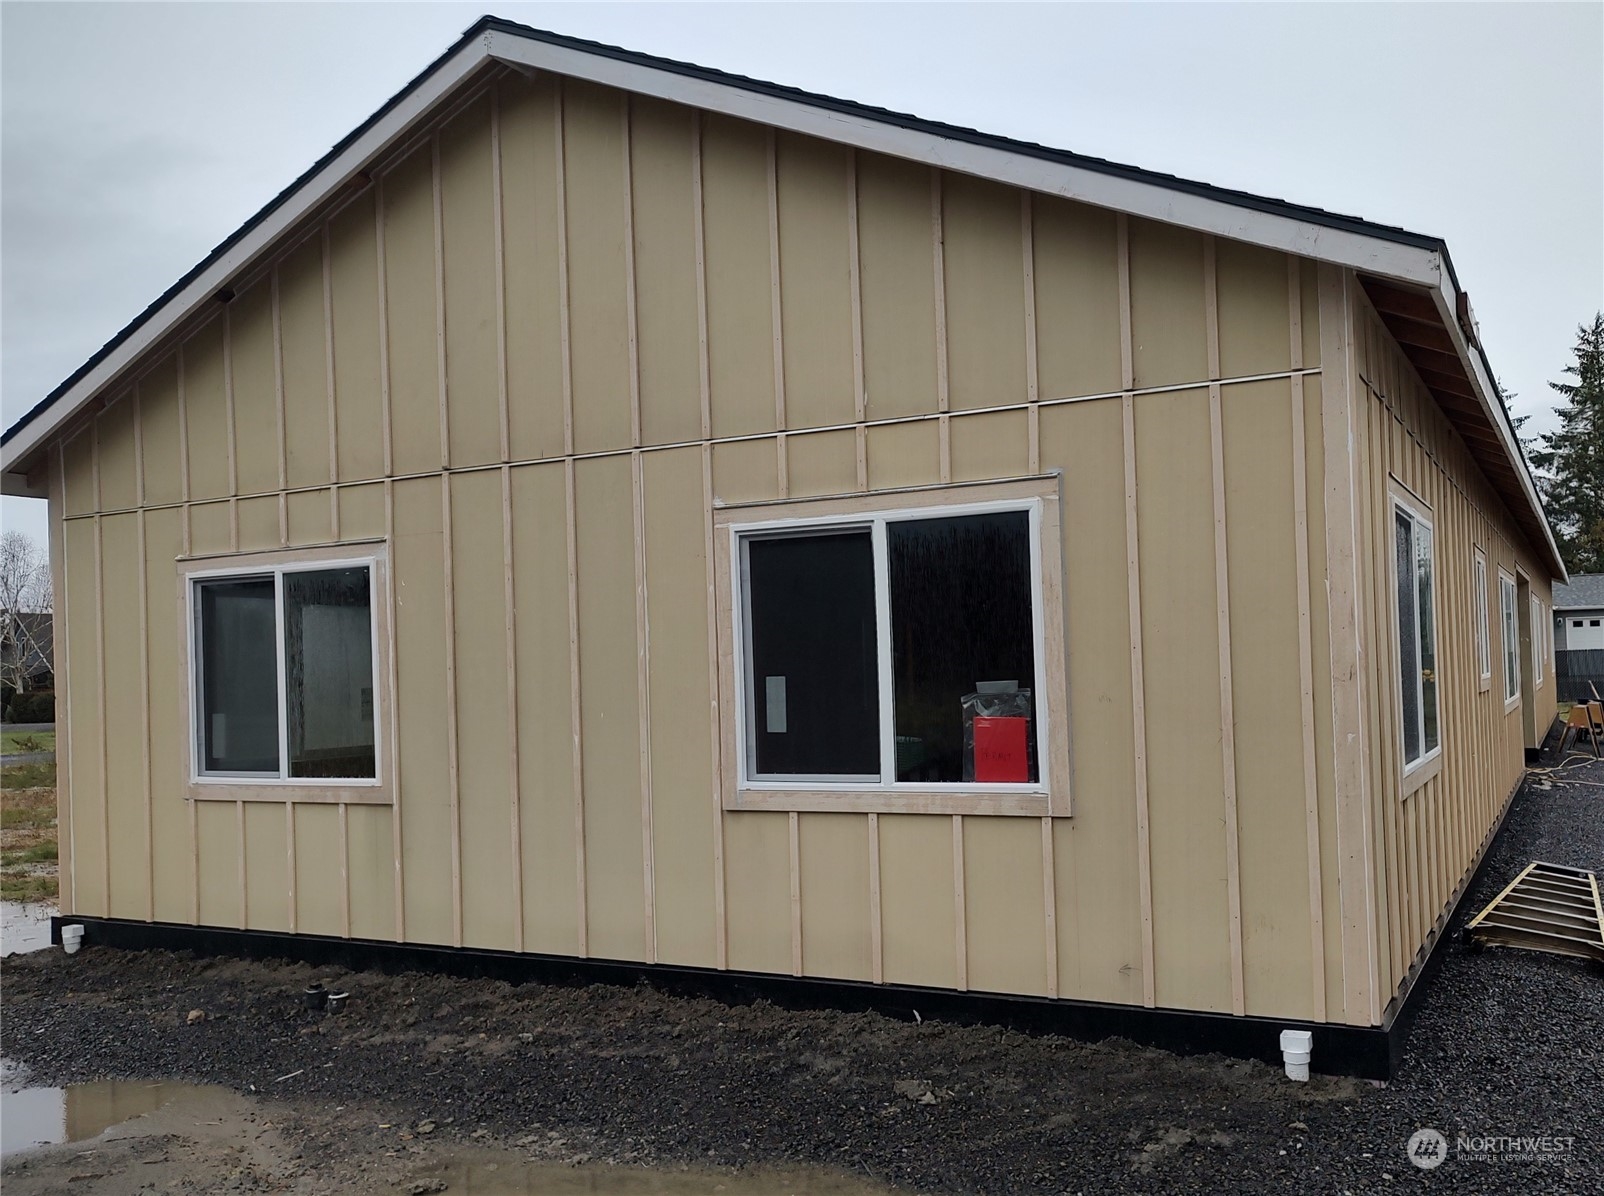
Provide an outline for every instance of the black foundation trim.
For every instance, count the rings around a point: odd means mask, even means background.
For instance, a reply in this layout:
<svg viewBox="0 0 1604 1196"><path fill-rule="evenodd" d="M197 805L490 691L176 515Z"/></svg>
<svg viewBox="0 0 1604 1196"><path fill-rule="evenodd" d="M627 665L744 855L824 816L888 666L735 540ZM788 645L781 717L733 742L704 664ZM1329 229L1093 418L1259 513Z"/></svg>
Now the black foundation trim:
<svg viewBox="0 0 1604 1196"><path fill-rule="evenodd" d="M59 943L62 923L83 925L85 945L137 950L161 949L257 959L285 959L356 971L429 971L464 977L487 977L514 983L648 985L670 993L708 997L734 1005L766 1000L783 1008L872 1011L900 1020L924 1019L963 1024L988 1024L1091 1041L1117 1037L1183 1054L1218 1053L1280 1065L1279 1032L1285 1028L1314 1031L1313 1068L1320 1072L1387 1080L1395 1067L1401 1042L1387 1029L1001 994L968 992L678 966L388 942L90 917L52 918L52 942Z"/></svg>

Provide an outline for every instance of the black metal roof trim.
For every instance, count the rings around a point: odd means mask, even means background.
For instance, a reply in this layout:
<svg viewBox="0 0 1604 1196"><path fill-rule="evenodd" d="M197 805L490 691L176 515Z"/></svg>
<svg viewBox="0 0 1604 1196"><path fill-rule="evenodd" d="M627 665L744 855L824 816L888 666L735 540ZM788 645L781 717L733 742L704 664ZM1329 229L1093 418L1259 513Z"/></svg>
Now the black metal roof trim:
<svg viewBox="0 0 1604 1196"><path fill-rule="evenodd" d="M1278 199L1227 188L936 121L680 61L559 34L488 15L480 18L452 45L144 309L66 379L0 435L0 445L8 442L156 315L160 309L279 208L334 159L408 97L461 48L486 32L500 32L644 67L664 71L974 145L1002 150L1218 201L1244 208L1438 252L1451 279L1455 275L1443 239Z"/></svg>

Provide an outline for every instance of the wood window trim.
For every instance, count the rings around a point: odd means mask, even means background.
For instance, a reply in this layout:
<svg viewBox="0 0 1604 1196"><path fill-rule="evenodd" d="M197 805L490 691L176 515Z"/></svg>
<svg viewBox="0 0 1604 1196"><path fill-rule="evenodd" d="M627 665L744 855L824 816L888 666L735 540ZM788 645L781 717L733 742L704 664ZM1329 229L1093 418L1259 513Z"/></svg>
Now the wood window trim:
<svg viewBox="0 0 1604 1196"><path fill-rule="evenodd" d="M1023 478L717 506L713 509L718 667L721 805L725 811L763 811L1067 817L1071 812L1071 783L1059 474ZM831 788L743 787L740 783L738 721L743 718L736 675L739 666L734 636L733 537L738 528L780 520L834 520L885 512L1031 500L1040 502L1039 560L1043 665L1041 713L1046 721L1046 764L1043 784L1029 791L969 789L961 785L922 788Z"/></svg>
<svg viewBox="0 0 1604 1196"><path fill-rule="evenodd" d="M178 557L176 561L176 588L179 626L178 653L182 765L187 800L196 801L331 804L338 805L391 805L395 804L397 763L394 702L389 683L389 658L396 649L389 617L389 552L387 540L360 540L325 546ZM194 674L191 666L194 623L192 600L193 582L202 578L324 564L336 562L360 562L370 567L370 611L374 626L375 660L375 770L378 775L373 781L294 781L247 778L202 778L197 775L197 729Z"/></svg>
<svg viewBox="0 0 1604 1196"><path fill-rule="evenodd" d="M1479 680L1479 693L1490 693L1493 670L1490 629L1491 623L1491 586L1486 553L1479 545L1473 549L1473 581L1472 592L1479 608L1475 614L1478 639L1476 645ZM1481 666L1485 660L1485 671Z"/></svg>
<svg viewBox="0 0 1604 1196"><path fill-rule="evenodd" d="M1436 523L1432 507L1395 477L1389 479L1388 529L1390 544L1394 534L1392 526L1396 511L1402 509L1414 519L1425 524L1432 534L1432 621L1434 651L1439 663L1436 702L1438 729L1438 746L1411 763L1406 759L1403 732L1403 698L1401 686L1402 658L1401 629L1398 622L1397 599L1399 583L1396 551L1388 551L1389 575L1391 579L1389 606L1394 668L1390 684L1393 694L1397 731L1394 736L1400 800L1408 798L1442 772L1446 755L1446 720L1442 717L1443 693L1441 670L1440 622L1437 615L1436 563L1437 559Z"/></svg>

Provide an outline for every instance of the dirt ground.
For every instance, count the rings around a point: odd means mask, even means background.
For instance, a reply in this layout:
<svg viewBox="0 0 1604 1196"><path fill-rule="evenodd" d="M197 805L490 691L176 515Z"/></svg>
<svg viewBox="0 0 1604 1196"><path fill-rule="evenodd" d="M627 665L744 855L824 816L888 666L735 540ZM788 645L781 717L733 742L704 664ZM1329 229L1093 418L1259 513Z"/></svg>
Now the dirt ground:
<svg viewBox="0 0 1604 1196"><path fill-rule="evenodd" d="M99 1141L9 1158L2 1173L6 1192L377 1192L442 1182L453 1192L1153 1192L1604 1191L1604 972L1582 961L1518 951L1469 952L1456 938L1447 944L1441 972L1420 995L1419 1016L1399 1075L1386 1087L1326 1076L1295 1085L1270 1066L1215 1057L1182 1058L1116 1041L1090 1044L988 1028L900 1022L872 1014L784 1011L764 1003L735 1007L638 988L527 986L427 975L340 974L304 966L86 948L73 958L54 950L4 961L0 1047L44 1084L106 1078L190 1080L227 1089L195 1110L175 1106ZM1604 858L1604 763L1528 784L1455 928L1533 857L1594 867ZM1435 1171L1412 1167L1403 1146L1425 1126L1455 1135L1555 1135L1569 1144L1542 1158L1450 1159ZM350 990L350 1006L337 1016L306 1011L298 994L314 978ZM653 1167L652 1173L595 1171L600 1164Z"/></svg>
<svg viewBox="0 0 1604 1196"><path fill-rule="evenodd" d="M1298 1150L1325 1110L1363 1100L1364 1084L1330 1077L1295 1086L1264 1065L1214 1058L1185 1060L1118 1042L1089 1045L992 1029L903 1023L872 1015L788 1012L763 1003L736 1008L639 989L522 987L425 975L329 974L299 964L257 963L87 949L73 960L53 952L6 961L4 1049L55 1080L78 1073L178 1076L221 1083L252 1098L215 1109L205 1134L177 1135L162 1163L131 1165L158 1143L110 1144L105 1155L81 1161L70 1148L5 1171L6 1192L40 1191L80 1173L74 1191L202 1190L218 1176L247 1190L370 1191L442 1164L463 1146L499 1147L534 1162L825 1168L882 1188L895 1184L911 1190L1056 1191L1087 1168L1140 1181L1172 1170L1184 1157L1228 1159L1251 1138L1253 1153ZM351 1004L338 1016L301 1009L297 994L314 978L350 988ZM67 1051L37 1044L71 1037Z"/></svg>

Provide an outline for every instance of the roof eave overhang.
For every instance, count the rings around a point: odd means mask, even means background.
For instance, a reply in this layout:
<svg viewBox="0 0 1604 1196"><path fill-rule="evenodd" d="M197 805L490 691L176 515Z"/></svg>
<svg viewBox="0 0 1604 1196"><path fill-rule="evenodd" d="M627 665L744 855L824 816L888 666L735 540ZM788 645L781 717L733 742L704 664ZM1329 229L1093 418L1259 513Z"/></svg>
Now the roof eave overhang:
<svg viewBox="0 0 1604 1196"><path fill-rule="evenodd" d="M1560 578L1566 576L1551 530L1506 414L1480 355L1457 326L1458 289L1442 243L1411 235L1395 238L1311 220L1145 179L1013 149L992 138L951 136L784 94L782 89L746 87L696 71L653 65L635 56L530 36L493 19L482 22L360 135L351 140L242 237L139 325L0 448L0 479L5 494L41 495L42 476L21 473L31 457L165 333L191 316L317 207L402 139L464 80L492 61L523 71L546 71L947 169L1325 262L1429 291L1493 427L1522 482L1523 491L1545 533L1550 564Z"/></svg>

